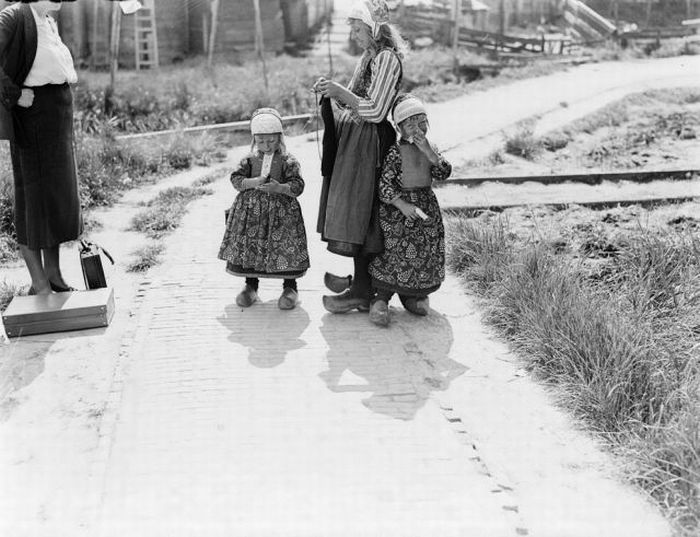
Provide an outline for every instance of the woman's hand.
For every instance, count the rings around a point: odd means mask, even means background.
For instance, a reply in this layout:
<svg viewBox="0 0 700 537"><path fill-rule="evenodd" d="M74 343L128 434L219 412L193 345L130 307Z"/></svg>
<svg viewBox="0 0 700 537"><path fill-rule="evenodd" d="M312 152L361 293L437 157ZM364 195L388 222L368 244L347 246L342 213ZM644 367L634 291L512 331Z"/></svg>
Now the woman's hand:
<svg viewBox="0 0 700 537"><path fill-rule="evenodd" d="M290 187L288 184L283 184L271 178L268 182L257 187L257 189L267 193L281 194L290 196L292 195Z"/></svg>
<svg viewBox="0 0 700 537"><path fill-rule="evenodd" d="M32 89L28 88L22 88L20 97L17 102L17 105L24 108L28 108L32 106L34 98L34 93Z"/></svg>
<svg viewBox="0 0 700 537"><path fill-rule="evenodd" d="M322 78L317 82L317 87L320 93L321 93L325 96L332 98L339 98L344 92L345 88L336 82L334 81Z"/></svg>

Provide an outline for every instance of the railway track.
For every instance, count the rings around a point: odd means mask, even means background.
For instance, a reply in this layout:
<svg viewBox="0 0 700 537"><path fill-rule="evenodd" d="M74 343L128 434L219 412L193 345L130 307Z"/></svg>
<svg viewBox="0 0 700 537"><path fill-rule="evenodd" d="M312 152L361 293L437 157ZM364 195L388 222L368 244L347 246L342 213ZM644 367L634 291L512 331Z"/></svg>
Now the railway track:
<svg viewBox="0 0 700 537"><path fill-rule="evenodd" d="M574 204L600 209L629 205L653 206L663 204L678 203L700 199L700 168L686 168L676 170L626 171L536 175L465 177L450 179L438 185L436 191L442 207L447 211L465 212L500 211L513 207L528 205L545 205L561 208ZM225 123L117 136L118 141L139 141L182 134L194 135L208 133L216 136L245 132L249 127L249 120ZM282 117L284 125L300 124L313 128L314 114L300 114ZM619 188L611 190L608 185L615 185ZM607 185L608 189L595 189ZM644 185L637 188L633 185ZM581 188L588 187L587 191Z"/></svg>

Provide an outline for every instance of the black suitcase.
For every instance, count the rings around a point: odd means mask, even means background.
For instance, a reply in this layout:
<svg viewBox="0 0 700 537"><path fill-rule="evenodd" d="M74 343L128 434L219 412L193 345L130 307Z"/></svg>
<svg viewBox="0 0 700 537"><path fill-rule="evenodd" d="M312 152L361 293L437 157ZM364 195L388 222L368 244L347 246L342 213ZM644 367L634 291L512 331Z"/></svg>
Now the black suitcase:
<svg viewBox="0 0 700 537"><path fill-rule="evenodd" d="M114 264L114 260L108 252L98 245L81 239L80 244L80 259L86 290L103 288L107 287L106 279L101 259L101 253L104 253L111 263Z"/></svg>

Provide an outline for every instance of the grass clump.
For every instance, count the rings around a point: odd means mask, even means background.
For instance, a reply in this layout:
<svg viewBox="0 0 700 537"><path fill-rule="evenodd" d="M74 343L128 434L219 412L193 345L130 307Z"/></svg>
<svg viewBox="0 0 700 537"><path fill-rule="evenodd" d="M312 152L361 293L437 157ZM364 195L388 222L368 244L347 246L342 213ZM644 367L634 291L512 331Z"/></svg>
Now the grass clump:
<svg viewBox="0 0 700 537"><path fill-rule="evenodd" d="M174 187L166 189L146 204L147 208L133 217L129 230L141 232L153 239L158 239L171 232L178 227L186 211L187 205L193 200L206 195L211 194L212 190L198 186L196 187Z"/></svg>
<svg viewBox="0 0 700 537"><path fill-rule="evenodd" d="M161 262L161 256L164 251L164 245L158 241L157 243L153 243L138 249L132 253L135 259L126 268L127 272L138 273L142 273L157 265Z"/></svg>
<svg viewBox="0 0 700 537"><path fill-rule="evenodd" d="M664 508L683 533L692 534L700 529L700 497L697 484L700 474L700 241L696 235L640 227L627 240L616 242L616 251L609 256L582 256L579 248L560 251L537 233L513 232L502 218L486 223L452 216L447 219L449 267L486 301L487 320L499 329L527 359L530 369L540 378L557 387L565 406L605 437L629 462L630 477L644 487Z"/></svg>
<svg viewBox="0 0 700 537"><path fill-rule="evenodd" d="M26 289L24 286L5 281L0 282L0 312L4 312L7 307L12 300L14 296L26 294Z"/></svg>
<svg viewBox="0 0 700 537"><path fill-rule="evenodd" d="M542 141L534 136L532 127L528 125L520 125L515 132L506 134L505 137L505 152L512 155L529 160L534 160L536 156L540 153L543 147Z"/></svg>

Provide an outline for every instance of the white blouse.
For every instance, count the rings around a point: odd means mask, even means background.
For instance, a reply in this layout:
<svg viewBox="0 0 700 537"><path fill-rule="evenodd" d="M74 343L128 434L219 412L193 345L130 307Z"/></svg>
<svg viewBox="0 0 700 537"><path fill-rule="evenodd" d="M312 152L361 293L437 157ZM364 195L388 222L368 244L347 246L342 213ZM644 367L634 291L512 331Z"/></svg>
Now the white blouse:
<svg viewBox="0 0 700 537"><path fill-rule="evenodd" d="M70 52L61 39L54 19L50 16L40 17L32 7L32 11L36 23L38 36L36 57L24 82L24 86L31 87L53 84L73 83L77 82L77 75Z"/></svg>

